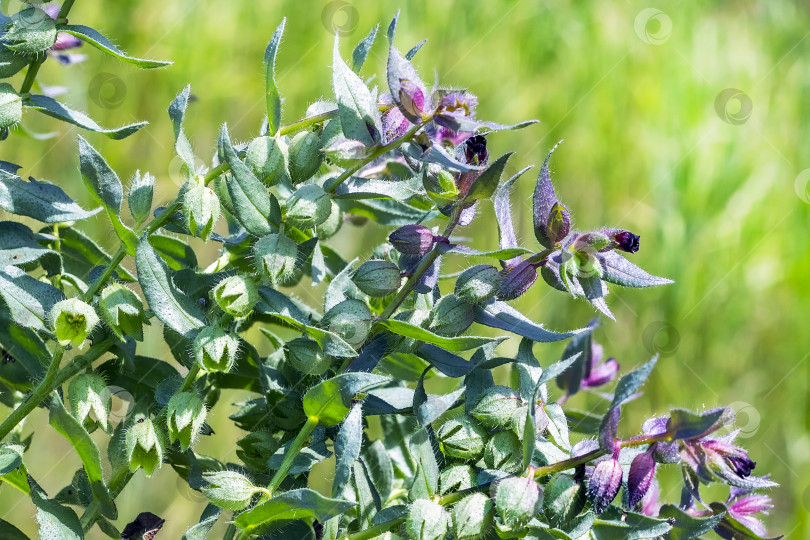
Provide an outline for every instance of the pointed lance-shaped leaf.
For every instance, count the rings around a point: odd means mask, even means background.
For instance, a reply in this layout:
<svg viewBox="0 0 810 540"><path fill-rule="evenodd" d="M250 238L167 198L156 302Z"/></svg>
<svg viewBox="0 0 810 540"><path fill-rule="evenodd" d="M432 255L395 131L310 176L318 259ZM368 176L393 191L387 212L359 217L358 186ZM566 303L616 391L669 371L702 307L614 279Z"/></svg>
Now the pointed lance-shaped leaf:
<svg viewBox="0 0 810 540"><path fill-rule="evenodd" d="M282 110L281 107L281 96L275 78L275 65L278 49L284 30L286 23L285 17L275 31L267 47L264 58L266 74L266 100L268 123L268 133L272 136L276 134L280 126Z"/></svg>
<svg viewBox="0 0 810 540"><path fill-rule="evenodd" d="M371 147L380 142L382 131L381 121L378 107L370 91L360 77L349 68L341 57L339 49L339 35L336 34L333 55L333 86L338 106L338 113L344 135L348 138L358 140Z"/></svg>
<svg viewBox="0 0 810 540"><path fill-rule="evenodd" d="M638 288L649 287L670 284L675 282L666 278L658 277L650 274L628 260L622 255L614 250L602 253L598 253L596 256L602 267L602 280L622 286Z"/></svg>
<svg viewBox="0 0 810 540"><path fill-rule="evenodd" d="M534 166L532 165L526 167L511 177L500 186L495 193L494 202L494 207L499 230L500 240L500 249L505 249L518 247L511 214L510 193L512 187L518 178ZM520 257L515 257L505 261L505 266L510 267L519 262Z"/></svg>
<svg viewBox="0 0 810 540"><path fill-rule="evenodd" d="M397 49L391 45L389 52L387 71L387 80L392 98L404 116L411 122L415 124L421 122L423 113L429 99L429 95L426 87L409 61L402 57Z"/></svg>
<svg viewBox="0 0 810 540"><path fill-rule="evenodd" d="M78 139L79 144L80 170L83 181L91 194L109 210L118 216L123 198L123 188L119 178L99 152L80 135Z"/></svg>
<svg viewBox="0 0 810 540"><path fill-rule="evenodd" d="M389 25L387 29L387 38L391 46L395 37L398 20L400 14L400 10L398 10Z"/></svg>
<svg viewBox="0 0 810 540"><path fill-rule="evenodd" d="M107 129L102 127L84 113L70 109L60 102L50 97L43 95L31 95L26 103L26 107L36 110L44 114L68 123L81 127L90 131L101 133L110 138L116 140L123 139L133 134L149 123L147 122L140 122L123 126L115 129Z"/></svg>
<svg viewBox="0 0 810 540"><path fill-rule="evenodd" d="M172 122L175 138L175 150L183 162L186 168L186 174L191 175L195 174L195 162L193 150L189 141L183 130L182 126L184 119L190 96L191 86L187 85L177 96L172 102L168 109L168 113Z"/></svg>
<svg viewBox="0 0 810 540"><path fill-rule="evenodd" d="M380 25L378 24L354 47L352 54L352 69L355 73L359 73L364 63L375 40Z"/></svg>
<svg viewBox="0 0 810 540"><path fill-rule="evenodd" d="M514 152L508 152L489 165L473 182L464 198L464 202L470 202L481 199L488 199L494 194L498 187L500 179L507 162Z"/></svg>
<svg viewBox="0 0 810 540"><path fill-rule="evenodd" d="M553 153L562 141L559 141L551 150L547 156L540 171L533 197L533 213L534 229L535 235L540 244L548 248L553 247L554 243L549 239L546 231L549 215L552 209L558 202L550 177L549 166L549 161Z"/></svg>
<svg viewBox="0 0 810 540"><path fill-rule="evenodd" d="M67 25L59 27L59 31L72 35L108 54L118 59L141 68L154 68L167 66L173 63L169 61L165 61L145 59L141 59L129 56L114 45L104 36L94 29L83 25Z"/></svg>

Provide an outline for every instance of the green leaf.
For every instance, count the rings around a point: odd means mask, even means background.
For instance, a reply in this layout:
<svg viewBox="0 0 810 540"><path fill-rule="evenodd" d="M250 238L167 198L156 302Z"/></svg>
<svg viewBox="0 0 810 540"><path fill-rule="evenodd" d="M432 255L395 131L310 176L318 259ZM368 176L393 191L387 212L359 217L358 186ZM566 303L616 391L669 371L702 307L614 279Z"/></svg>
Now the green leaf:
<svg viewBox="0 0 810 540"><path fill-rule="evenodd" d="M439 336L423 328L404 321L390 319L376 322L375 326L385 329L391 332L405 337L412 338L441 347L449 351L463 351L480 347L489 343L500 342L506 339L505 337L499 337L495 338L470 336L448 337Z"/></svg>
<svg viewBox="0 0 810 540"><path fill-rule="evenodd" d="M266 76L266 99L268 123L269 128L268 132L272 137L277 133L280 127L282 111L281 106L281 98L275 78L275 65L278 49L284 30L286 22L285 17L275 31L267 47L264 57Z"/></svg>
<svg viewBox="0 0 810 540"><path fill-rule="evenodd" d="M668 423L668 431L671 432L674 439L696 439L701 438L713 432L732 421L734 417L733 409L727 408L718 408L699 413L694 413L685 409L675 408L670 410L670 419Z"/></svg>
<svg viewBox="0 0 810 540"><path fill-rule="evenodd" d="M59 28L60 32L64 32L74 36L104 52L118 59L141 68L154 68L167 66L173 63L168 61L141 59L128 56L114 45L104 36L94 29L83 25L66 25Z"/></svg>
<svg viewBox="0 0 810 540"><path fill-rule="evenodd" d="M25 446L10 444L2 444L0 447L0 475L5 475L17 469L23 462L23 454L25 450Z"/></svg>
<svg viewBox="0 0 810 540"><path fill-rule="evenodd" d="M378 106L369 89L356 73L349 68L341 57L339 49L339 37L336 34L333 55L333 85L338 107L338 112L343 132L346 138L360 141L367 146L373 146L380 142L382 130Z"/></svg>
<svg viewBox="0 0 810 540"><path fill-rule="evenodd" d="M376 440L369 444L365 445L361 452L361 458L376 490L383 501L387 500L392 492L394 480L394 470L392 461L386 448L380 440Z"/></svg>
<svg viewBox="0 0 810 540"><path fill-rule="evenodd" d="M235 521L236 526L250 534L260 534L271 527L273 522L280 520L314 518L322 523L351 509L355 504L347 500L326 498L315 491L307 488L302 488L289 491L276 495L271 499L239 515Z"/></svg>
<svg viewBox="0 0 810 540"><path fill-rule="evenodd" d="M191 527L186 531L181 540L205 540L213 527L222 513L222 510L214 505L210 504L204 510L199 522L195 525Z"/></svg>
<svg viewBox="0 0 810 540"><path fill-rule="evenodd" d="M620 254L615 251L610 251L605 253L601 253L597 256L602 266L602 279L607 282L628 287L640 288L664 285L674 283L672 280L652 275L629 261Z"/></svg>
<svg viewBox="0 0 810 540"><path fill-rule="evenodd" d="M412 501L421 498L430 498L437 493L439 480L439 467L434 452L430 434L427 430L428 428L423 427L416 432L411 439L409 448L412 457L416 465L416 473L413 484L410 490L409 496Z"/></svg>
<svg viewBox="0 0 810 540"><path fill-rule="evenodd" d="M48 327L47 316L54 304L64 299L64 294L48 283L39 280L31 276L14 266L0 267L0 295L5 301L15 322L21 326L47 332Z"/></svg>
<svg viewBox="0 0 810 540"><path fill-rule="evenodd" d="M192 247L186 242L174 237L156 234L152 234L149 238L150 244L173 271L178 271L184 268L188 268L193 270L197 268L198 264L196 255Z"/></svg>
<svg viewBox="0 0 810 540"><path fill-rule="evenodd" d="M90 217L101 211L101 207L87 211L82 208L77 204L59 187L46 181L38 181L32 178L26 182L16 175L0 170L0 208L13 214L32 218L45 223L52 223L82 220Z"/></svg>
<svg viewBox="0 0 810 540"><path fill-rule="evenodd" d="M59 230L60 238L60 251L66 271L75 275L85 280L89 279L90 271L97 266L105 266L110 263L111 257L96 243L82 232L72 227L64 227ZM120 264L115 271L122 280L135 281L135 277Z"/></svg>
<svg viewBox="0 0 810 540"><path fill-rule="evenodd" d="M49 424L69 441L79 455L90 482L94 497L99 502L102 515L111 519L117 519L117 510L113 499L104 481L101 463L101 456L99 448L78 420L68 413L58 395L54 395L49 406Z"/></svg>
<svg viewBox="0 0 810 540"><path fill-rule="evenodd" d="M34 330L18 325L13 319L8 308L0 301L0 347L15 361L4 365L0 371L0 377L14 388L25 391L29 390L33 380L40 380L51 357L49 352L42 340Z"/></svg>
<svg viewBox="0 0 810 540"><path fill-rule="evenodd" d="M149 243L145 235L140 241L137 248L136 263L138 279L145 297L151 309L161 321L175 331L190 339L194 337L199 329L205 326L205 317L199 305L178 290L171 279L168 266L163 262Z"/></svg>
<svg viewBox="0 0 810 540"><path fill-rule="evenodd" d="M421 181L416 177L407 180L395 181L381 179L356 177L352 176L336 189L334 199L364 200L369 199L391 199L405 202L420 193L421 187Z"/></svg>
<svg viewBox="0 0 810 540"><path fill-rule="evenodd" d="M542 325L533 322L521 313L504 302L495 300L485 305L477 306L475 312L475 321L481 324L495 328L508 331L532 340L533 341L545 343L558 341L570 338L586 330L580 329L563 333L559 333L545 329Z"/></svg>
<svg viewBox="0 0 810 540"><path fill-rule="evenodd" d="M235 216L248 232L257 236L262 236L272 233L273 229L268 221L271 216L271 201L265 186L257 179L249 169L238 157L230 142L227 127L223 125L219 140L219 150L230 167L233 177L227 183L228 191L233 202ZM276 222L280 221L277 217L273 216Z"/></svg>
<svg viewBox="0 0 810 540"><path fill-rule="evenodd" d="M83 138L78 136L79 148L80 172L85 185L97 201L104 205L110 211L119 214L123 198L123 187L119 178L99 152Z"/></svg>
<svg viewBox="0 0 810 540"><path fill-rule="evenodd" d="M45 493L29 474L28 479L31 498L37 508L36 520L39 525L39 535L42 540L83 540L84 536L80 520L73 510L58 503L51 499L47 499Z"/></svg>
<svg viewBox="0 0 810 540"><path fill-rule="evenodd" d="M117 140L123 139L133 134L149 123L147 122L140 122L123 126L116 129L107 129L102 127L85 114L71 109L54 99L50 97L42 95L33 95L24 103L27 107L38 111L44 114L91 131L101 133L112 139Z"/></svg>
<svg viewBox="0 0 810 540"><path fill-rule="evenodd" d="M493 163L488 166L473 183L470 187L464 199L464 202L470 202L481 199L489 199L495 192L500 182L500 179L507 162L514 152L508 152L500 157Z"/></svg>
<svg viewBox="0 0 810 540"><path fill-rule="evenodd" d="M355 403L342 424L334 442L336 461L334 478L332 486L332 496L336 497L342 493L351 475L352 466L359 456L363 437L362 403Z"/></svg>
<svg viewBox="0 0 810 540"><path fill-rule="evenodd" d="M0 538L3 538L5 540L29 540L28 536L27 536L20 530L10 523L0 518Z"/></svg>
<svg viewBox="0 0 810 540"><path fill-rule="evenodd" d="M652 359L635 370L621 377L616 387L611 407L612 408L619 406L637 392L649 376L658 359L657 353Z"/></svg>
<svg viewBox="0 0 810 540"><path fill-rule="evenodd" d="M623 512L615 507L611 507L594 521L592 532L595 540L634 540L660 537L670 531L672 527L666 519L658 519L632 512Z"/></svg>
<svg viewBox="0 0 810 540"><path fill-rule="evenodd" d="M21 223L10 221L0 221L0 266L11 265L15 266L22 265L36 261L48 255L57 255L54 251L39 244L40 241L47 240L43 235L36 234L29 228Z"/></svg>
<svg viewBox="0 0 810 540"><path fill-rule="evenodd" d="M672 540L687 540L699 537L712 531L720 522L725 515L723 512L707 517L696 517L688 514L673 504L666 504L659 509L658 517L671 520L672 529L669 533L668 538Z"/></svg>
<svg viewBox="0 0 810 540"><path fill-rule="evenodd" d="M173 127L175 138L175 150L179 156L183 161L186 175L193 175L195 172L195 162L194 153L189 140L185 134L182 127L190 95L191 86L187 85L177 96L170 105L168 111Z"/></svg>
<svg viewBox="0 0 810 540"><path fill-rule="evenodd" d="M503 261L511 259L532 252L532 251L526 248L517 247L507 248L490 251L480 251L461 245L455 245L446 252L451 253L456 253L467 256L492 258Z"/></svg>
<svg viewBox="0 0 810 540"><path fill-rule="evenodd" d="M451 408L464 394L466 387L462 386L457 390L445 394L435 395L429 395L425 392L424 385L424 378L430 369L426 369L418 381L413 402L413 411L418 423L420 427L428 426Z"/></svg>
<svg viewBox="0 0 810 540"><path fill-rule="evenodd" d="M369 34L360 41L353 50L352 55L352 69L355 73L359 73L364 63L375 40L379 27L379 22L369 33Z"/></svg>
<svg viewBox="0 0 810 540"><path fill-rule="evenodd" d="M390 380L389 378L367 373L344 373L320 383L308 390L303 398L303 406L305 414L310 418L318 420L319 424L328 427L334 426L343 421L350 411L350 407L355 396L372 388L381 385Z"/></svg>

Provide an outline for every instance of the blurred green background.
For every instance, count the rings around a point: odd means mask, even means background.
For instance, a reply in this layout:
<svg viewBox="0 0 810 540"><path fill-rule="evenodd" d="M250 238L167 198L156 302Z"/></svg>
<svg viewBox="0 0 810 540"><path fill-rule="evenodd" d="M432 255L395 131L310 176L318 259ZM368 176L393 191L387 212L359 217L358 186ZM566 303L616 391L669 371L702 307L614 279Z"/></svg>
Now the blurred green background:
<svg viewBox="0 0 810 540"><path fill-rule="evenodd" d="M99 1L77 0L70 21L94 26L134 56L172 59L175 65L158 71L138 71L84 46L87 62L65 67L49 59L39 75L44 84L68 87L67 102L107 127L147 119L151 125L123 142L84 133L126 180L137 168L157 175L160 203L176 194L179 163L173 159L171 126L165 109L177 92L190 82L198 100L190 106L185 127L199 155L211 159L220 123L227 122L235 140L255 136L264 114L262 53L273 30L284 15L289 19L278 62L278 80L285 97L285 123L301 117L310 102L331 96L331 49L334 28L342 33L344 57L377 21L387 23L398 8L403 8L396 44L403 50L428 37L415 61L424 78L469 88L480 97L478 117L508 123L536 117L540 125L491 137L492 154L515 149L514 168L541 161L556 140L566 139L551 162L558 193L583 229L615 224L642 235L642 249L631 258L650 272L676 280L675 286L643 291L614 290L609 300L619 322L605 322L596 337L627 371L658 351L663 357L640 399L627 407L622 427L629 434L651 413L665 414L669 405L699 409L730 404L740 412L737 426L758 467L783 485L772 493L776 506L769 520L769 531L800 539L810 536L810 330L810 190L810 20L807 4L782 0L723 2L389 2L341 2L186 0ZM24 165L22 173L54 181L82 202L88 203L78 172L76 130L29 112L23 123L39 131L60 131L51 143L14 136L0 145L0 158ZM152 511L168 519L160 538L178 538L205 506L199 495L183 489L166 466L151 481L138 474L119 499L123 525L141 510ZM47 428L44 412L35 412L27 428L39 430L27 461L50 494L66 484L79 463L64 440ZM593 314L591 308L541 284L517 303L530 317L558 330L582 326ZM201 450L224 460L236 459L231 448L240 436L226 418L233 410L223 398L210 420L218 435L203 442ZM386 232L380 228L346 228L331 242L351 256L365 257ZM0 514L33 535L33 505L8 486L0 487ZM529 247L537 246L531 231L531 177L520 179L513 201L518 237ZM492 248L498 241L490 207L468 232L476 248ZM385 48L380 40L363 71L384 85ZM102 217L84 227L112 250L117 246ZM560 346L536 347L544 366L558 358ZM146 343L144 353L161 357L167 353ZM316 294L299 287L301 296L318 302ZM677 501L678 492L663 488L663 494Z"/></svg>

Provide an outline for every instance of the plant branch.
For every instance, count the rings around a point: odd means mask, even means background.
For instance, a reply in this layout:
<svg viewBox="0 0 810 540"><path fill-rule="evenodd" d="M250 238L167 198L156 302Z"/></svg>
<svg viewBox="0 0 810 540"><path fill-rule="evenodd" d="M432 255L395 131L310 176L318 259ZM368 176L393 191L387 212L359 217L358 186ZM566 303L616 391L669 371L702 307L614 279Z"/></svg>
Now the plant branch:
<svg viewBox="0 0 810 540"><path fill-rule="evenodd" d="M318 424L318 419L308 418L306 422L297 435L289 448L285 454L281 464L269 483L267 488L271 495L279 486L286 476L294 461L312 432Z"/></svg>
<svg viewBox="0 0 810 540"><path fill-rule="evenodd" d="M25 94L29 93L35 83L38 72L47 57L47 53L43 53L37 56L29 65L25 78L19 91L19 94ZM65 0L61 7L56 19L66 19L68 14L73 6L75 0Z"/></svg>

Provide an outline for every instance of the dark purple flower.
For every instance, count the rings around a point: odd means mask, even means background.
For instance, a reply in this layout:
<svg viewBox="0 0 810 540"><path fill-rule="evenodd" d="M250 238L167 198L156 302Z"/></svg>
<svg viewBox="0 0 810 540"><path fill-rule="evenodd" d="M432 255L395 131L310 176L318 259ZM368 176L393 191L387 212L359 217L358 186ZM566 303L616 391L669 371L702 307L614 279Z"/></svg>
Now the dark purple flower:
<svg viewBox="0 0 810 540"><path fill-rule="evenodd" d="M760 494L752 494L751 490L733 489L726 504L729 517L748 529L758 537L765 538L767 534L766 527L759 518L753 515L761 513L767 515L769 510L773 508L770 497ZM738 528L733 526L726 517L714 530L718 535L728 540L735 538L733 532Z"/></svg>
<svg viewBox="0 0 810 540"><path fill-rule="evenodd" d="M537 268L539 264L526 261L522 261L510 269L503 269L504 276L501 282L497 296L503 300L513 300L521 296L533 285L537 278Z"/></svg>
<svg viewBox="0 0 810 540"><path fill-rule="evenodd" d="M397 251L404 254L417 255L423 255L430 251L435 240L433 233L430 229L422 225L416 224L412 224L401 227L389 235L389 241Z"/></svg>
<svg viewBox="0 0 810 540"><path fill-rule="evenodd" d="M634 253L638 251L640 246L639 244L640 240L639 236L629 231L621 229L610 228L599 231L610 239L610 244L601 251L609 251L615 249L625 252Z"/></svg>
<svg viewBox="0 0 810 540"><path fill-rule="evenodd" d="M477 165L485 165L488 161L488 151L486 138L482 135L477 135L467 138L464 145L465 158L467 163Z"/></svg>
<svg viewBox="0 0 810 540"><path fill-rule="evenodd" d="M618 459L619 456L620 444L616 444L612 458L603 460L595 464L588 483L588 496L593 506L594 512L598 514L604 512L617 495L622 484L623 471Z"/></svg>
<svg viewBox="0 0 810 540"><path fill-rule="evenodd" d="M602 363L603 349L601 345L594 342L592 346L591 361L589 368L581 382L581 386L586 387L596 387L604 385L614 379L618 373L620 367L615 358L609 358Z"/></svg>
<svg viewBox="0 0 810 540"><path fill-rule="evenodd" d="M680 455L682 459L694 472L700 479L707 483L716 481L720 481L732 486L747 488L758 488L773 487L778 485L764 477L750 476L756 465L745 450L732 444L736 431L728 436L714 439L702 439L682 441Z"/></svg>
<svg viewBox="0 0 810 540"><path fill-rule="evenodd" d="M418 84L406 79L400 79L399 92L399 97L400 103L407 113L416 118L421 117L424 112L426 98L422 90Z"/></svg>
<svg viewBox="0 0 810 540"><path fill-rule="evenodd" d="M629 508L634 508L644 497L652 484L655 475L656 463L652 455L653 448L635 457L631 463L629 470L627 484Z"/></svg>

